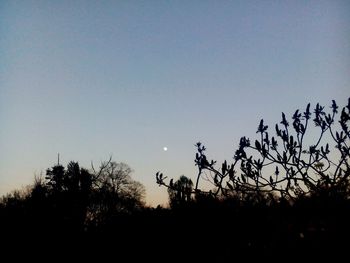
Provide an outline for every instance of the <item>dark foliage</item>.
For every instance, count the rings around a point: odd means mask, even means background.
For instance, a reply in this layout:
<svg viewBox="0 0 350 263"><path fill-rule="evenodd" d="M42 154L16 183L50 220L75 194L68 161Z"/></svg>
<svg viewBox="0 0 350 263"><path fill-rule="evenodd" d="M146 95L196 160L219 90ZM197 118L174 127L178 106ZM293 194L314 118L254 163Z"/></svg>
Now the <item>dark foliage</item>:
<svg viewBox="0 0 350 263"><path fill-rule="evenodd" d="M197 182L185 207L187 214L195 212L195 216L200 215L197 222L208 221L207 229L214 231L213 240L228 237L234 239L220 244L220 250L223 254L235 251L234 247L241 251L255 251L266 255L270 253L288 255L312 254L316 251L323 251L323 255L339 255L347 242L350 232L349 222L350 202L349 198L350 184L349 178L350 136L349 124L350 118L350 98L348 104L340 110L334 99L329 111L318 103L312 113L309 103L304 112L296 111L289 122L283 112L281 122L275 125L275 134L270 133L268 127L262 119L257 128L258 139L252 141L248 138L242 137L231 163L224 161L219 167L216 161L207 159L205 146L198 142L195 163L198 168ZM156 178L158 184L167 187L169 193L181 192L171 180L168 184L162 173L158 172ZM199 188L201 180L210 180L212 189L208 191ZM202 217L202 211L211 213ZM316 130L311 130L312 123Z"/></svg>
<svg viewBox="0 0 350 263"><path fill-rule="evenodd" d="M213 160L207 159L205 146L201 143L196 144L195 164L198 168L198 174L194 184L190 178L183 176L175 181L158 172L156 178L158 185L167 187L170 208L148 208L143 202L145 191L140 183L132 180L130 167L122 163L115 163L110 159L95 169L93 165L91 170L81 168L77 162L70 162L66 168L58 164L47 170L45 178L39 177L35 179L33 186L22 191L16 191L1 198L0 206L0 232L7 245L37 248L34 255L51 254L47 259L58 257L72 259L72 252L78 260L97 258L100 262L112 259L134 260L207 261L214 262L258 259L287 260L312 258L312 260L346 256L350 229L349 140L350 101L341 111L334 100L328 110L318 103L312 112L309 104L303 112L297 110L289 121L283 112L281 122L275 125L273 134L262 119L257 128L258 140L242 137L231 162L225 161L219 165ZM209 181L211 185L207 190L203 188L203 181Z"/></svg>
<svg viewBox="0 0 350 263"><path fill-rule="evenodd" d="M172 180L170 180L170 186L172 186L168 188L169 199L170 207L173 208L182 207L186 205L187 203L191 202L192 198L193 183L190 179L185 176L182 175L174 184Z"/></svg>
<svg viewBox="0 0 350 263"><path fill-rule="evenodd" d="M78 236L98 228L102 228L116 215L129 214L142 208L145 191L143 185L131 179L130 175L132 171L126 164L114 162L110 160L101 164L97 171L93 168L91 172L79 166L78 162L70 162L66 168L59 164L47 169L45 178L40 177L35 179L34 185L26 191L16 191L3 197L1 201L0 216L2 232L7 232L12 235L16 234L62 236L67 234Z"/></svg>
<svg viewBox="0 0 350 263"><path fill-rule="evenodd" d="M214 189L207 193L217 198L225 198L234 196L241 200L249 199L253 196L256 201L273 202L277 197L292 203L303 197L317 196L322 198L349 199L349 177L350 173L349 164L350 150L349 146L350 132L348 125L350 120L350 98L348 105L342 108L340 116L336 119L339 114L339 108L333 99L330 112L325 112L325 107L317 104L312 115L309 103L302 114L298 109L292 117L292 128L287 120L285 114L282 112L282 121L275 125L275 135L269 135L268 126L261 120L257 130L259 137L252 144L249 138L244 137L240 139L239 147L235 152L232 164L225 161L217 168L216 161L208 159L205 153L206 149L199 141L196 145L197 150L195 163L199 170L193 195L203 192L199 187L199 182L205 172ZM176 190L171 183L166 183L161 172L156 174L157 183ZM308 132L312 122L318 130Z"/></svg>

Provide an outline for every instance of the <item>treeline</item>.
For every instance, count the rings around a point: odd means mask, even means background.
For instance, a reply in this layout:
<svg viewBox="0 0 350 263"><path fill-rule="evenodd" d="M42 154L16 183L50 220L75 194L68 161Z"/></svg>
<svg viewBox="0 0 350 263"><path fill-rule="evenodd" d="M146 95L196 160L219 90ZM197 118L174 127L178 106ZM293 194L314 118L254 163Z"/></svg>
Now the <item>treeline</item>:
<svg viewBox="0 0 350 263"><path fill-rule="evenodd" d="M115 162L111 159L102 163L97 170L93 167L89 170L79 166L78 162L71 161L66 168L60 164L55 165L51 168L47 169L45 177L36 177L32 186L28 186L25 190L13 192L2 197L0 207L2 232L21 233L31 232L40 233L72 233L76 234L93 231L104 226L112 217L123 215L129 215L144 208L145 189L143 185L131 178L132 169L126 164Z"/></svg>
<svg viewBox="0 0 350 263"><path fill-rule="evenodd" d="M258 139L252 141L243 136L231 162L225 161L218 165L216 161L207 159L206 149L201 142L196 144L195 165L199 168L195 182L184 175L177 179L169 179L160 172L156 173L156 183L167 188L169 196L169 207L149 208L144 203L145 191L143 185L131 178L130 166L110 160L102 163L98 169L82 169L77 162L71 162L65 167L58 164L47 170L45 177L36 178L34 184L25 191L19 191L3 196L0 203L0 221L1 233L9 237L40 237L44 240L74 240L95 252L97 246L107 253L122 255L167 259L222 260L256 256L288 257L301 255L320 256L339 256L345 254L350 235L350 171L349 167L350 147L350 98L347 105L340 109L334 100L328 110L318 103L312 112L309 104L304 111L296 111L289 122L283 112L281 122L275 125L273 135L262 119L257 128ZM61 248L56 253L65 253Z"/></svg>

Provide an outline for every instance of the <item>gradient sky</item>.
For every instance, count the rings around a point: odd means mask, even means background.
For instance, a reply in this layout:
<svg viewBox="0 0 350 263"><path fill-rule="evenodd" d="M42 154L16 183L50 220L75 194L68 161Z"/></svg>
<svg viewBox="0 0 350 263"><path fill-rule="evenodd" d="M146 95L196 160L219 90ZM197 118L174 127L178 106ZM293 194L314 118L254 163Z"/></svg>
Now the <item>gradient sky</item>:
<svg viewBox="0 0 350 263"><path fill-rule="evenodd" d="M350 94L350 1L326 1L0 1L0 195L31 183L34 177L56 163L58 151L65 166L72 159L89 169L91 160L96 165L112 156L115 161L128 163L134 171L133 178L144 184L147 191L147 202L153 205L167 203L167 190L155 184L155 173L159 170L168 176L177 178L183 174L194 179L196 174L194 163L195 143L200 140L208 147L208 156L220 161L232 158L241 136L255 137L256 128L263 117L270 126L279 121L282 110L289 116L298 108L304 108L308 102L330 105L332 98L344 106Z"/></svg>

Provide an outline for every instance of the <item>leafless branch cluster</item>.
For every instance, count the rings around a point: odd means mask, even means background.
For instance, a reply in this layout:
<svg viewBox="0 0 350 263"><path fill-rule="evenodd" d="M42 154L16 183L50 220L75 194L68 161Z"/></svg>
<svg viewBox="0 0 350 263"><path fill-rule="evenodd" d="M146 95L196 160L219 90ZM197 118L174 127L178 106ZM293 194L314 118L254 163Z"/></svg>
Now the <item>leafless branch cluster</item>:
<svg viewBox="0 0 350 263"><path fill-rule="evenodd" d="M273 198L278 196L292 201L301 196L316 194L325 194L330 196L341 195L347 198L349 194L349 177L350 173L349 164L350 150L349 146L350 134L349 126L350 116L350 97L347 104L341 111L333 99L329 113L325 107L317 104L312 113L308 104L304 112L296 110L291 119L291 125L287 120L286 114L282 113L282 121L275 125L275 132L273 136L262 118L259 124L257 131L259 138L252 142L249 138L244 137L240 139L239 146L234 155L233 162L229 163L225 160L218 168L215 160L208 160L205 153L206 149L199 141L196 145L197 151L195 159L195 163L198 168L198 173L193 194L200 193L199 181L204 179L204 173L210 173L209 178L213 186L212 195L216 197L221 196L228 197L233 195L244 199L248 194L257 197L264 197L269 196ZM168 184L161 173L156 173L157 184L173 188L172 179ZM313 123L316 130L310 129Z"/></svg>

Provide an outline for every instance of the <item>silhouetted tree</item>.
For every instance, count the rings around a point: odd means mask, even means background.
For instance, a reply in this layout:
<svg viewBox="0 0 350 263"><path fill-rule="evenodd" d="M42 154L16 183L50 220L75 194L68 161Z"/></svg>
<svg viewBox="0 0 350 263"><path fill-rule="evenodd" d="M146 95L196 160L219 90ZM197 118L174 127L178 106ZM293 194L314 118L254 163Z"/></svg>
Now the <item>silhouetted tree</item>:
<svg viewBox="0 0 350 263"><path fill-rule="evenodd" d="M110 159L107 161L102 163L97 171L92 164L94 180L94 193L92 203L90 204L89 215L90 220L101 222L114 215L120 213L130 213L144 206L145 190L144 186L131 178L132 169L127 164L114 162Z"/></svg>
<svg viewBox="0 0 350 263"><path fill-rule="evenodd" d="M265 201L267 197L273 199L277 196L292 201L299 197L314 195L322 195L331 198L349 198L349 177L350 173L349 164L350 148L349 150L350 131L348 126L350 119L350 97L347 106L342 108L338 120L339 107L333 99L330 113L318 103L312 113L308 104L304 112L296 110L292 117L291 126L283 112L281 122L275 125L275 135L270 135L267 125L261 120L257 130L259 138L252 143L249 138L244 137L240 139L239 148L235 151L234 161L230 164L225 160L218 169L214 160L208 160L205 153L206 149L200 142L196 144L197 150L195 163L199 171L193 193L200 192L198 185L204 171L210 175L209 179L216 189L212 192L214 196L238 196L242 199L252 196L256 199L260 198ZM156 178L158 184L174 189L173 185L166 183L161 173L157 173ZM309 131L312 122L319 131Z"/></svg>
<svg viewBox="0 0 350 263"><path fill-rule="evenodd" d="M168 188L169 201L170 207L174 208L185 204L190 202L192 199L191 195L192 195L193 186L193 182L188 178L186 176L182 175L174 184L171 180L170 185L172 186Z"/></svg>
<svg viewBox="0 0 350 263"><path fill-rule="evenodd" d="M197 149L195 163L198 168L198 173L192 195L195 199L194 205L184 213L191 214L197 230L202 222L213 222L213 235L209 237L197 232L193 235L212 240L220 240L224 237L234 237L234 239L220 244L220 253L230 259L233 247L239 248L239 251L256 252L269 255L273 252L282 255L293 255L297 257L303 254L315 256L314 251L321 251L326 255L346 252L345 244L341 240L347 239L350 234L349 222L350 200L350 162L350 132L349 128L350 114L350 97L347 105L340 109L333 99L329 111L318 103L312 112L309 103L303 112L296 110L289 121L283 112L281 122L275 125L274 133L270 131L262 119L257 128L258 139L252 141L245 136L240 139L238 148L234 153L232 162L225 161L218 165L216 161L207 159L206 148L199 142L195 145ZM176 192L176 186L161 173L156 172L156 183L168 188L168 192ZM198 183L202 180L209 181L213 187L210 191L201 190ZM207 209L197 209L199 205ZM197 211L193 217L193 211Z"/></svg>
<svg viewBox="0 0 350 263"><path fill-rule="evenodd" d="M45 177L48 181L47 185L48 184L51 187L52 191L56 192L60 192L64 189L65 173L65 168L61 165L57 164L51 168L47 169L46 173L46 177Z"/></svg>
<svg viewBox="0 0 350 263"><path fill-rule="evenodd" d="M86 217L92 191L93 176L85 169L80 167L78 163L72 161L67 166L67 170L60 164L56 165L49 169L47 169L46 176L47 184L46 182L47 196L51 207L46 210L51 212L52 220L56 221L57 224L62 226L62 228L71 229L82 231L84 228ZM38 195L38 191L44 190L41 184L36 184L33 190L34 197Z"/></svg>

